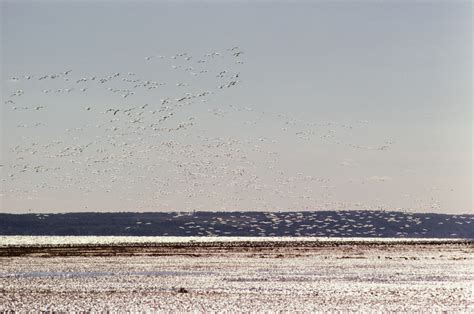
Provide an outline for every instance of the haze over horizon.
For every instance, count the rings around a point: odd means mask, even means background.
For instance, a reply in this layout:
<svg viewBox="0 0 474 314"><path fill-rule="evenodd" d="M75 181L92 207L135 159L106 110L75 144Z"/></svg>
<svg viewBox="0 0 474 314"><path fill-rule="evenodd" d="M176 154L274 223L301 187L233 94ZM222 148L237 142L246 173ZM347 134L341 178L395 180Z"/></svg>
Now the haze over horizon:
<svg viewBox="0 0 474 314"><path fill-rule="evenodd" d="M472 6L470 2L242 2L84 2L1 1L1 126L0 213L151 211L281 211L375 209L459 214L473 212L472 163Z"/></svg>

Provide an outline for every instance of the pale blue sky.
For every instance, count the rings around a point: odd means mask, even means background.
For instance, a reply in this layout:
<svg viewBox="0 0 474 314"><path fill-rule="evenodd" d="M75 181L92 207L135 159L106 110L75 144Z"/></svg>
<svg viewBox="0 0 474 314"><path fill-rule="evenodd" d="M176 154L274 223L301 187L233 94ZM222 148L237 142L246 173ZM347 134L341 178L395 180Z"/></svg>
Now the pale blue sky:
<svg viewBox="0 0 474 314"><path fill-rule="evenodd" d="M376 208L461 213L472 211L472 10L470 1L442 2L344 2L199 2L19 1L2 1L2 201L1 212L101 210L277 210ZM134 152L143 151L141 157L123 157L116 146L110 148L108 156L118 161L103 164L104 173L97 179L93 173L99 168L86 164L98 156L97 150L66 158L53 157L44 148L24 159L29 148L61 140L57 150L98 140L93 145L112 144L106 129L108 124L130 127L124 121L108 122L109 117L99 111L114 107L160 103L160 99L198 92L202 89L217 90L206 103L193 104L176 112L175 123L194 117L195 124L190 129L159 136L149 131L130 139ZM169 83L158 90L138 92L126 100L87 83L75 83L78 78L94 76L101 77L118 72L124 77L130 71L138 77ZM184 52L193 56L192 63L206 53L215 51L225 55L204 66L212 74L192 77L170 66L180 63L169 56ZM237 141L227 152L239 157L245 153L248 163L228 157L204 157L202 136ZM221 91L217 89L215 74L224 69L240 74L238 86ZM172 166L186 153L193 154L188 161L195 185L191 188L188 176ZM71 81L37 80L41 76L71 70ZM155 151L149 147L170 140L180 142L175 151ZM227 49L235 46L243 51L240 65ZM24 165L57 168L40 173L24 169ZM76 88L72 93L41 93L47 89ZM208 160L211 168L206 170L191 162ZM236 179L232 171L245 167L245 177ZM15 104L6 103L16 90L24 90L24 95L13 97ZM75 136L64 129L81 127ZM153 58L148 63L143 57L163 55L164 59ZM178 88L175 83L186 82L190 87ZM310 176L321 179L309 182L301 178ZM229 105L250 110L231 111ZM224 118L211 113L226 110ZM78 93L80 86L89 87L85 93ZM147 162L158 168L146 171ZM96 112L85 111L83 106L91 106ZM44 110L33 110L34 106L45 106ZM31 127L40 121L45 126ZM13 106L30 108L12 110ZM23 75L35 76L28 81Z"/></svg>

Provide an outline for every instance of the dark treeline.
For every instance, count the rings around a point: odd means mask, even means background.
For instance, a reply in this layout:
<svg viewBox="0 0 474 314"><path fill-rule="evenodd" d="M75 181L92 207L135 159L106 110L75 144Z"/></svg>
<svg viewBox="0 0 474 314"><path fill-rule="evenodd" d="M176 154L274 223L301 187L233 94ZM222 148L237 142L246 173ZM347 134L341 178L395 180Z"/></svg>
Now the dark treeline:
<svg viewBox="0 0 474 314"><path fill-rule="evenodd" d="M315 212L223 212L165 213L159 212L137 213L91 213L37 214L0 214L0 235L59 235L134 236L276 236L320 236L343 237L407 237L430 238L474 238L474 215L452 215L446 214L390 212L382 211L319 211Z"/></svg>

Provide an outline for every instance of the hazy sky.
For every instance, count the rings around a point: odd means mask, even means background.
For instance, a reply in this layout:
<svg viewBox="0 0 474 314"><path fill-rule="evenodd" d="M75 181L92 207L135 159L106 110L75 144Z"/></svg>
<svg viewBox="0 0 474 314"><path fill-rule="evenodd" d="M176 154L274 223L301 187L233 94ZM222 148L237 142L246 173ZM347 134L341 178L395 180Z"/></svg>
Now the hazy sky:
<svg viewBox="0 0 474 314"><path fill-rule="evenodd" d="M228 210L395 209L430 212L468 213L472 211L472 9L470 1L420 2L343 2L211 2L1 1L2 131L1 212Z"/></svg>

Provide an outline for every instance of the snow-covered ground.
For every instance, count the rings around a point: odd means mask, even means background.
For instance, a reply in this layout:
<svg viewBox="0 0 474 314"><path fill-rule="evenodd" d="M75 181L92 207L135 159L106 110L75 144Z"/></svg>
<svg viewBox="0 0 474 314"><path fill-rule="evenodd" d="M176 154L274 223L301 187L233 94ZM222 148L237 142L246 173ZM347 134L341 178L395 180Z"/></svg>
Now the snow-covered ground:
<svg viewBox="0 0 474 314"><path fill-rule="evenodd" d="M148 311L161 310L175 312L205 312L226 310L231 312L254 311L280 311L295 312L333 311L384 312L390 311L405 312L470 312L474 311L473 283L474 279L474 250L471 244L457 245L351 246L310 248L306 249L278 248L273 250L232 252L201 254L158 256L59 257L48 258L31 256L27 257L0 257L0 311L12 310L19 311Z"/></svg>

